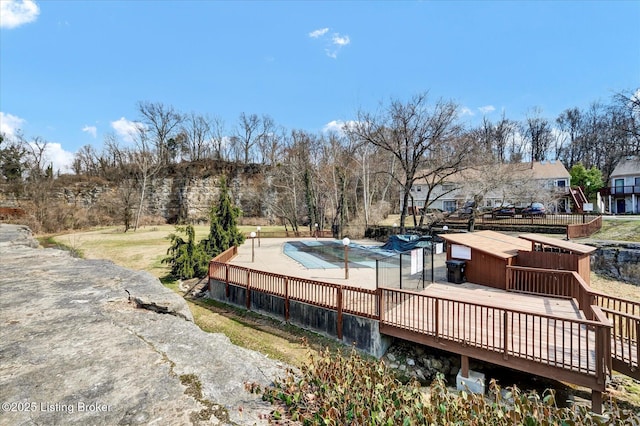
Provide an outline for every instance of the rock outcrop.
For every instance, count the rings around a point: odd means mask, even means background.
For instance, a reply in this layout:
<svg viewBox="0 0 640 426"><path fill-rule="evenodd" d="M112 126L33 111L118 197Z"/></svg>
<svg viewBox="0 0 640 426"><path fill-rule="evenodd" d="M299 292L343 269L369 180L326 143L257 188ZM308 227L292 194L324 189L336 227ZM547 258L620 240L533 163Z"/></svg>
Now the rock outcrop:
<svg viewBox="0 0 640 426"><path fill-rule="evenodd" d="M625 281L640 286L640 243L621 242L611 241L595 241L588 244L598 248L591 256L591 269L595 272L618 280Z"/></svg>
<svg viewBox="0 0 640 426"><path fill-rule="evenodd" d="M66 252L54 249L40 249L27 227L0 224L0 404L0 424L95 424L99 425L160 424L263 424L271 406L244 389L244 382L268 384L282 372L283 366L259 353L234 346L225 335L202 332L193 322L191 314L184 300L147 273L124 269L108 261L75 259Z"/></svg>

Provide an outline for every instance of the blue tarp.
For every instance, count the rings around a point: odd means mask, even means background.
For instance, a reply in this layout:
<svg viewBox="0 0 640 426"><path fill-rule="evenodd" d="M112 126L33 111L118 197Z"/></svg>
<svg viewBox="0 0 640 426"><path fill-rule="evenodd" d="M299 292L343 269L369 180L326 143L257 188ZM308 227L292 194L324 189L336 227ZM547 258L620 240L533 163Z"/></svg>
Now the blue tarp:
<svg viewBox="0 0 640 426"><path fill-rule="evenodd" d="M387 250L398 252L405 252L410 251L415 248L424 248L422 247L431 248L431 236L405 235L392 235L387 242L380 248Z"/></svg>

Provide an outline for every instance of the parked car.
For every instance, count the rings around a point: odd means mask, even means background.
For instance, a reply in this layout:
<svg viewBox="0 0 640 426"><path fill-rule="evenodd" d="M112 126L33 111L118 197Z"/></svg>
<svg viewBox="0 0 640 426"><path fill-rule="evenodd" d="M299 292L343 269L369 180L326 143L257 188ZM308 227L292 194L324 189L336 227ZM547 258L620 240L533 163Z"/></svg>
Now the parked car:
<svg viewBox="0 0 640 426"><path fill-rule="evenodd" d="M493 209L492 212L492 217L511 217L515 216L516 212L515 207L512 205L501 205L503 206L498 206Z"/></svg>
<svg viewBox="0 0 640 426"><path fill-rule="evenodd" d="M532 203L531 205L522 210L522 216L525 217L531 217L536 216L545 217L546 215L546 210L545 206L541 203Z"/></svg>

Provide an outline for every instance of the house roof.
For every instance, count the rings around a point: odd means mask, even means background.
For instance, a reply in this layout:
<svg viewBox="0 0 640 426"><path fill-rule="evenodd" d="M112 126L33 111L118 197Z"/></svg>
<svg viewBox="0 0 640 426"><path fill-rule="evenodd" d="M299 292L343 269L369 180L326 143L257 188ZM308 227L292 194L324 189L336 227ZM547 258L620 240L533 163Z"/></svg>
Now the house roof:
<svg viewBox="0 0 640 426"><path fill-rule="evenodd" d="M614 169L611 174L611 178L626 176L640 176L640 157L626 157L621 160Z"/></svg>
<svg viewBox="0 0 640 426"><path fill-rule="evenodd" d="M452 175L446 178L445 181L453 183L484 178L488 173L509 176L513 179L538 180L544 180L558 178L563 179L569 179L571 175L561 162L553 160L549 161L518 163L507 163L480 165L468 168ZM425 179L418 179L415 184L420 184L425 183Z"/></svg>
<svg viewBox="0 0 640 426"><path fill-rule="evenodd" d="M496 257L506 259L517 256L518 251L531 251L531 243L519 238L514 237L494 231L477 231L479 232L454 234L440 234L439 236L449 242L466 246L490 255Z"/></svg>
<svg viewBox="0 0 640 426"><path fill-rule="evenodd" d="M524 234L519 236L519 238L529 241L546 245L562 249L578 254L589 254L597 249L594 247L585 245L563 240L556 238L544 236L537 234Z"/></svg>

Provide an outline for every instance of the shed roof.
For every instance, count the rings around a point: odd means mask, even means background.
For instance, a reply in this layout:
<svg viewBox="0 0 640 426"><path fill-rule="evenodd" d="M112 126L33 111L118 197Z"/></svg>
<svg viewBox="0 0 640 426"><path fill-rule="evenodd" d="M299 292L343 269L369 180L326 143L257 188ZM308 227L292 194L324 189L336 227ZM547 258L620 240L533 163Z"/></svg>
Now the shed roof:
<svg viewBox="0 0 640 426"><path fill-rule="evenodd" d="M479 232L455 234L440 234L439 236L447 241L452 243L464 245L476 250L480 251L495 257L506 259L517 256L518 251L531 251L531 243L519 238L493 231L477 231Z"/></svg>
<svg viewBox="0 0 640 426"><path fill-rule="evenodd" d="M596 247L589 246L581 244L563 240L556 238L544 236L537 234L524 234L519 236L519 238L538 243L544 244L550 246L559 248L578 254L588 254L596 250Z"/></svg>

